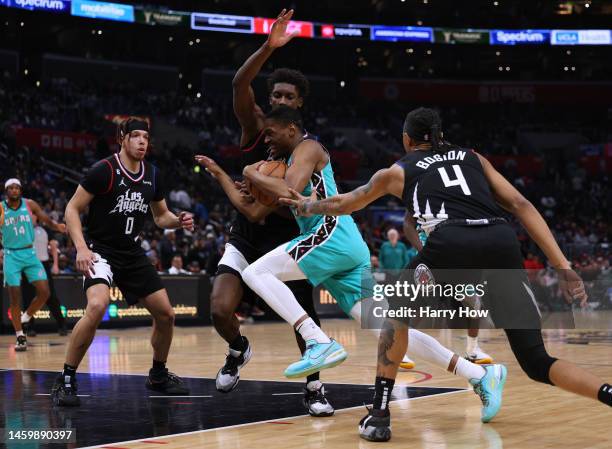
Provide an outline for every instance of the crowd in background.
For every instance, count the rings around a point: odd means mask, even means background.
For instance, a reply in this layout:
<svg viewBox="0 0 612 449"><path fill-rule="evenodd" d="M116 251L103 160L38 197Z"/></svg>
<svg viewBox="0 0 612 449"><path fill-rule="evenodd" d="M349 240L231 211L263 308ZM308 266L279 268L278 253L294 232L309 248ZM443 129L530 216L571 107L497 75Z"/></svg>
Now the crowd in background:
<svg viewBox="0 0 612 449"><path fill-rule="evenodd" d="M239 132L228 98L207 97L200 99L175 93L139 92L130 87L76 86L57 79L45 91L30 87L16 88L15 82L5 79L0 82L0 175L2 180L15 176L22 180L25 196L36 200L54 220L62 221L65 207L76 186L46 164L51 161L79 172L117 149L112 144L113 125L100 117L100 111L115 111L165 118L179 132L186 128L197 134L197 146L156 140L149 156L150 161L163 168L169 206L175 210L188 210L195 214L197 226L194 232L159 230L150 220L141 236L142 246L158 271L173 274L202 273L214 274L236 212L214 181L203 171L196 170L193 155L201 152L215 158L234 175L239 175L239 164L231 154L221 151L225 147L238 144ZM605 172L589 173L566 152L562 155L545 154L543 168L539 173L524 173L510 160L498 168L543 214L564 251L587 281L610 277L610 202L609 179ZM362 175L370 176L376 164L389 165L403 153L400 141L401 133L390 131L402 128L399 106L350 104L335 103L318 109L311 106L304 114L307 128L322 138L330 148L359 154ZM456 143L478 148L484 153L514 155L522 153L511 126L525 118L503 108L504 121L481 114L480 120L458 108L441 111L448 138ZM374 222L366 211L355 216L374 257L373 264L383 269L394 269L398 254L406 263L417 253L403 238L400 225L384 221ZM18 126L90 133L98 137L98 145L81 153L61 153L17 146L13 130ZM553 291L555 286L542 255L526 233L516 225L527 265L541 273L532 279L546 291ZM388 150L376 157L376 163L361 149L352 147L334 125L362 127ZM75 249L66 235L55 235L60 244L59 268L61 273L74 273ZM365 179L342 179L338 186L345 191ZM400 202L386 197L377 203L384 207L399 208ZM600 131L592 128L590 138L605 138ZM332 162L337 171L344 161L335 159L332 150ZM387 232L394 226L399 232L390 239ZM540 123L545 127L547 116L542 114ZM548 301L547 307L555 309L554 302Z"/></svg>

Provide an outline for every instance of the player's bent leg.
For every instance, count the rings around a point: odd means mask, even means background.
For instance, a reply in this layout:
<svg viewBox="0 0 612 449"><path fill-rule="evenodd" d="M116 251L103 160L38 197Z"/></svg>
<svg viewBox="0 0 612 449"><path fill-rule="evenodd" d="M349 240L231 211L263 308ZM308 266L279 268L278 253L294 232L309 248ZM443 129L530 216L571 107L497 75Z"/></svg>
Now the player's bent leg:
<svg viewBox="0 0 612 449"><path fill-rule="evenodd" d="M398 321L386 319L380 334L378 346L378 352L377 373L373 406L359 423L359 431L360 437L369 441L376 441L381 442L388 441L391 437L391 432L389 404L399 365L408 347L408 328L406 324Z"/></svg>
<svg viewBox="0 0 612 449"><path fill-rule="evenodd" d="M39 311L46 303L50 295L49 284L47 280L39 280L31 283L34 285L36 292L36 296L27 309L26 313L29 317L33 317L35 313Z"/></svg>
<svg viewBox="0 0 612 449"><path fill-rule="evenodd" d="M54 404L60 406L77 406L81 404L77 392L76 371L93 340L98 326L101 321L110 302L110 293L108 283L99 282L91 285L86 289L87 305L84 316L77 322L70 337L67 348L66 359L63 372L59 374L52 388L51 397Z"/></svg>
<svg viewBox="0 0 612 449"><path fill-rule="evenodd" d="M598 400L607 405L612 406L612 387L596 376L570 362L552 357L546 351L540 330L536 329L522 330L513 330L507 329L506 333L512 349L523 371L533 380L558 387L575 394Z"/></svg>
<svg viewBox="0 0 612 449"><path fill-rule="evenodd" d="M323 384L320 380L320 371L307 376L302 401L305 408L312 417L325 417L332 416L335 411L325 394L325 388ZM320 326L320 321L314 305L313 290L312 286L307 280L290 282L288 285L298 301L317 326ZM306 343L300 333L294 330L295 337L302 356L306 350Z"/></svg>
<svg viewBox="0 0 612 449"><path fill-rule="evenodd" d="M9 292L10 304L11 319L16 335L15 352L23 352L27 350L27 339L23 331L21 320L21 291L19 286L14 286L8 285L7 287Z"/></svg>
<svg viewBox="0 0 612 449"><path fill-rule="evenodd" d="M236 310L243 296L243 289L239 273L235 270L220 265L213 286L211 297L211 310L214 326L219 334L229 345L228 353L224 364L217 373L215 385L218 391L226 393L230 392L237 387L240 377L240 369L247 364L253 354L247 338L240 335L240 325L235 315Z"/></svg>
<svg viewBox="0 0 612 449"><path fill-rule="evenodd" d="M285 371L285 376L290 378L305 377L315 372L336 366L344 361L348 355L341 345L327 336L304 311L291 291L283 282L307 278L298 265L285 251L286 245L281 245L253 263L243 271L242 276L245 283L263 299L278 314L298 331L307 343L307 349L302 359L290 365Z"/></svg>
<svg viewBox="0 0 612 449"><path fill-rule="evenodd" d="M155 292L150 294L141 300L142 305L149 311L153 318L153 327L151 339L151 343L154 352L153 359L153 365L149 372L145 385L150 390L171 395L189 395L189 390L184 381L166 368L166 363L172 341L175 318L175 314L165 289L160 289Z"/></svg>

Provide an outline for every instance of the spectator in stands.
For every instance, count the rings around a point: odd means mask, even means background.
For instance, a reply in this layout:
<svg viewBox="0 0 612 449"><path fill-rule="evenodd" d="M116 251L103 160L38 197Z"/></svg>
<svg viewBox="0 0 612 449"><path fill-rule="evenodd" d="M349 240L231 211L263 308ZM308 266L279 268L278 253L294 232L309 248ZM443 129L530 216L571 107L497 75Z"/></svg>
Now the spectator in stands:
<svg viewBox="0 0 612 449"><path fill-rule="evenodd" d="M386 270L393 270L395 271L403 269L408 263L408 257L407 248L405 244L399 240L399 232L394 228L392 228L387 231L387 237L388 241L384 242L381 246L379 254L379 260L381 269Z"/></svg>
<svg viewBox="0 0 612 449"><path fill-rule="evenodd" d="M171 266L169 270L168 269L168 274L172 275L185 274L190 274L188 270L183 269L183 261L181 256L177 254L172 259Z"/></svg>
<svg viewBox="0 0 612 449"><path fill-rule="evenodd" d="M181 185L172 189L169 195L170 204L175 208L182 210L192 210L192 202L191 198L185 189L184 185Z"/></svg>
<svg viewBox="0 0 612 449"><path fill-rule="evenodd" d="M165 270L169 268L173 257L177 252L176 235L174 230L165 230L164 235L160 242L160 258L162 269Z"/></svg>

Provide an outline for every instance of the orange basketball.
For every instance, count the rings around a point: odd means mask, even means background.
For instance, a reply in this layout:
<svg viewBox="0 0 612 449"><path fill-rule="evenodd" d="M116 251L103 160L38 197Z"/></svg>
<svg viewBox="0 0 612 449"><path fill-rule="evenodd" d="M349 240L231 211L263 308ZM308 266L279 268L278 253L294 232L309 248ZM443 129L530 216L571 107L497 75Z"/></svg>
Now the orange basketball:
<svg viewBox="0 0 612 449"><path fill-rule="evenodd" d="M287 166L284 161L268 161L258 167L258 172L268 176L276 178L284 178L287 168ZM277 198L259 189L251 183L247 181L247 186L251 194L257 201L266 206L272 206L276 204Z"/></svg>

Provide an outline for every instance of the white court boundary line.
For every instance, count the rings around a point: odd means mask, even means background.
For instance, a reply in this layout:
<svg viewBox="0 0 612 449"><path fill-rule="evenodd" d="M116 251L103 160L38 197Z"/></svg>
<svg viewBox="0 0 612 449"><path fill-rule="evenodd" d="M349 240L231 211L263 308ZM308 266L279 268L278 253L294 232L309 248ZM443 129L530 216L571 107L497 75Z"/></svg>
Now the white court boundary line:
<svg viewBox="0 0 612 449"><path fill-rule="evenodd" d="M308 414L278 418L215 428L173 434L162 436L115 442L83 447L78 449L93 449L117 445L137 443L144 441L149 441L161 439L167 439L184 436L223 430L260 424L281 420L287 420L308 417ZM412 401L421 399L425 399L447 395L469 392L473 390L467 389L456 389L458 390L411 398L404 398L391 401L393 403L397 403L405 401ZM346 411L362 408L366 405L373 405L371 404L365 404L336 410L336 413L342 413ZM56 372L57 371L38 369L8 369L0 368L6 371L17 371L21 370L26 371ZM125 375L142 376L144 375L129 373L130 374L112 373L91 373L85 372L89 374L118 375ZM424 386L411 388L441 389L456 388L458 387L432 387ZM371 386L371 384L345 383L333 382L342 385L350 385ZM184 377L184 378L203 379L213 380L212 378L197 376ZM279 382L283 381L279 381L266 379L256 381ZM410 385L401 384L394 386L410 387ZM245 380L256 380L254 379L242 379ZM292 383L302 383L300 382L289 382Z"/></svg>
<svg viewBox="0 0 612 449"><path fill-rule="evenodd" d="M45 372L60 373L61 370L54 370L30 368L0 368L0 371L34 371ZM135 376L147 377L146 374L128 373L97 373L86 371L79 371L78 373L84 374L101 375L112 375ZM249 379L240 377L242 378L239 379L247 381L270 382L283 382L288 383L303 384L303 381L280 380L262 379ZM395 386L417 388L441 389L456 388L462 388L460 387L419 386L415 386L412 384L395 384ZM351 385L366 386L371 386L371 383L340 382L326 382L325 384ZM183 379L200 379L215 380L215 378L200 376L179 376Z"/></svg>
<svg viewBox="0 0 612 449"><path fill-rule="evenodd" d="M254 425L283 420L297 419L298 418L309 417L308 413L303 415L297 415L289 417L271 419L216 428L187 432L155 437L109 443L102 444L93 446L81 447L78 449L92 449L125 444L139 443L143 441L148 441L162 439L167 439L176 437L229 429ZM472 390L460 390L412 398L405 398L392 401L396 403L398 402L415 400L467 392ZM350 410L358 409L364 407L364 405L354 406L355 407L344 408L336 411L336 413L341 413ZM434 387L437 388L447 388L445 387ZM353 384L357 386L361 384Z"/></svg>

